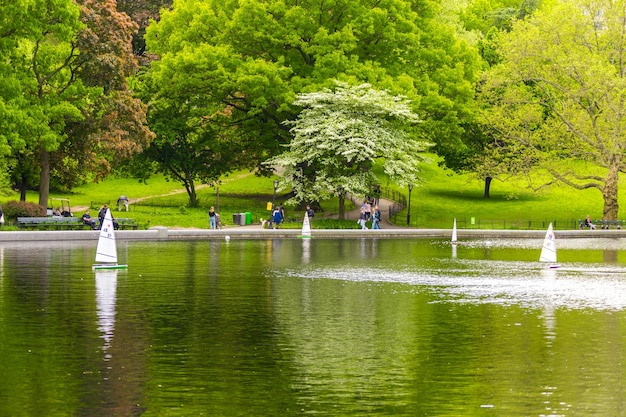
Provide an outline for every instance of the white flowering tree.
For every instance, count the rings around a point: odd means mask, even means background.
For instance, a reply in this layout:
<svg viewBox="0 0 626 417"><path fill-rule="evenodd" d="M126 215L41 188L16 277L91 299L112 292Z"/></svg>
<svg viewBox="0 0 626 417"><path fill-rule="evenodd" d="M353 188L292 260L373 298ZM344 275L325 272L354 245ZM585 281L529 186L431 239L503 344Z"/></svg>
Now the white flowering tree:
<svg viewBox="0 0 626 417"><path fill-rule="evenodd" d="M419 118L411 109L409 100L373 88L368 84L353 86L338 82L334 91L327 89L322 91L299 95L293 104L303 108L296 120L285 122L291 129L293 137L287 151L267 161L266 164L276 167L281 174L280 188L291 186L294 194L289 202L316 201L336 196L340 199L339 216L344 219L344 200L346 193L361 196L368 195L373 185L379 183L372 170L375 161L380 160L384 170L391 180L401 185L417 182L418 162L424 160L420 154L431 145L413 137L408 127L419 122Z"/></svg>

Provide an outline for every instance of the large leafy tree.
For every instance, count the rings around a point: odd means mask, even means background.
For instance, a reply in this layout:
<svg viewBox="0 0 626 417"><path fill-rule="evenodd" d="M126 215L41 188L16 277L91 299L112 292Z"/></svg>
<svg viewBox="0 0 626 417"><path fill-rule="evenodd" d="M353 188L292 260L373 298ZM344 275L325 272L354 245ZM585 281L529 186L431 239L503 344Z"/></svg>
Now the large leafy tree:
<svg viewBox="0 0 626 417"><path fill-rule="evenodd" d="M195 103L171 98L162 98L158 100L153 99L150 104L149 118L152 128L157 136L140 158L143 162L155 162L158 170L168 177L182 184L187 192L190 206L195 208L199 203L196 190L198 183L211 184L217 183L222 175L229 173L234 166L245 165L245 154L242 149L251 146L243 144L244 138L225 134L224 129L218 129L215 120L222 117L217 113L207 118Z"/></svg>
<svg viewBox="0 0 626 417"><path fill-rule="evenodd" d="M552 179L579 189L594 188L602 192L604 202L603 219L616 219L618 215L618 177L625 167L626 134L626 103L624 99L626 66L624 56L626 49L626 1L601 0L592 2L580 1L555 2L554 6L538 11L529 19L515 23L510 33L501 36L498 51L503 61L486 74L482 88L482 97L486 106L483 116L485 124L493 129L499 139L492 148L497 160L507 160L519 167L549 173Z"/></svg>
<svg viewBox="0 0 626 417"><path fill-rule="evenodd" d="M473 83L478 73L478 60L474 50L455 37L454 30L437 20L437 2L430 0L386 0L378 3L365 0L312 0L308 1L250 0L245 1L175 0L171 10L162 13L161 20L148 28L146 37L149 52L161 57L151 65L152 76L159 86L158 96L186 98L196 103L207 103L206 114L214 114L216 105L233 111L219 122L229 130L255 139L254 145L245 151L249 164L263 170L262 161L280 151L280 145L290 142L291 134L283 122L295 119L300 109L292 104L296 95L333 87L333 78L356 84L364 82L410 98L412 107L425 121L414 128L421 137L438 144L457 139L463 132L461 121L467 113L467 105L473 98Z"/></svg>
<svg viewBox="0 0 626 417"><path fill-rule="evenodd" d="M98 1L46 0L18 1L1 4L0 49L4 56L0 68L4 87L0 92L0 118L2 125L1 143L6 144L12 156L10 161L14 182L22 187L22 196L27 185L38 175L39 204L46 207L52 175L56 174L61 182L71 186L70 174L83 173L99 169L118 158L132 156L152 135L145 125L145 112L140 103L132 98L125 82L125 77L133 72L132 52L130 48L130 34L135 28L126 16L116 13L114 0Z"/></svg>
<svg viewBox="0 0 626 417"><path fill-rule="evenodd" d="M377 158L383 158L384 170L391 180L400 184L413 183L417 180L419 153L428 149L428 144L417 140L406 133L406 126L419 122L418 116L412 111L408 100L372 88L367 84L351 87L340 82L334 91L327 90L299 95L294 104L303 108L297 119L286 124L292 126L291 131L294 136L286 152L267 161L269 165L283 167L281 187L292 187L294 195L291 200L296 203L303 201L316 201L337 196L340 202L340 218L344 218L344 198L346 193L365 196L378 181L371 169Z"/></svg>
<svg viewBox="0 0 626 417"><path fill-rule="evenodd" d="M3 41L2 79L6 87L0 93L2 104L3 136L9 139L15 162L24 163L19 170L28 176L34 167L38 166L40 189L40 204L46 206L50 177L50 152L56 150L66 137L65 129L68 122L77 121L82 118L81 109L85 107L89 97L98 94L97 89L90 89L74 76L78 63L79 53L73 42L82 25L79 19L80 9L75 3L65 0L47 1L19 1L3 4L2 11L4 16L2 33Z"/></svg>
<svg viewBox="0 0 626 417"><path fill-rule="evenodd" d="M516 20L525 18L534 12L539 0L476 0L470 2L460 13L460 19L469 38L476 39L475 44L486 68L499 63L499 57L494 48L494 42L502 32L509 31ZM461 124L463 135L453 140L442 142L437 149L437 153L444 158L444 162L446 166L458 172L471 172L479 178L484 180L484 198L489 198L491 182L494 177L499 178L511 171L512 166L504 162L495 164L493 160L485 157L485 153L489 153L488 145L494 141L493 131L486 129L480 124L478 107L474 107L472 111L467 113Z"/></svg>
<svg viewBox="0 0 626 417"><path fill-rule="evenodd" d="M146 107L132 92L126 80L138 71L138 64L132 49L133 34L137 29L137 25L125 14L116 10L116 0L77 0L82 5L80 20L86 25L77 35L76 46L80 51L78 76L85 85L100 88L102 92L83 109L83 118L78 122L67 125L68 140L64 141L54 156L52 167L59 181L68 188L83 180L85 175L99 180L108 174L115 167L139 153L148 145L154 136L146 122Z"/></svg>

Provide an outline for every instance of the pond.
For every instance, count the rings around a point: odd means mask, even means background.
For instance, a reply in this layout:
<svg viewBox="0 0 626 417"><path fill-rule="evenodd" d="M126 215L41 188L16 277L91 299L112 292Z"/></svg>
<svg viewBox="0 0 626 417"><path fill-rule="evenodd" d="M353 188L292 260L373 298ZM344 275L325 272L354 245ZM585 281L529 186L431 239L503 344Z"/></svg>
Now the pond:
<svg viewBox="0 0 626 417"><path fill-rule="evenodd" d="M95 242L23 243L0 244L0 415L23 416L553 416L624 415L626 411L626 240L619 239L575 239L558 241L560 269L550 270L538 262L541 239L502 239L466 241L456 245L437 239L271 239L242 241L117 242L121 261L130 265L127 271L92 272Z"/></svg>

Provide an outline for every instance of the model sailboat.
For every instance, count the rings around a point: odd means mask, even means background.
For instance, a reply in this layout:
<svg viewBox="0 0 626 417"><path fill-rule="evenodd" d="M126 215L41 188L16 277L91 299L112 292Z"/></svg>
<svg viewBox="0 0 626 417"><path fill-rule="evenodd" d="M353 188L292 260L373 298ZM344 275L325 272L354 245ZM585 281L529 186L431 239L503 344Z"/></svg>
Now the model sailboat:
<svg viewBox="0 0 626 417"><path fill-rule="evenodd" d="M552 226L552 223L550 223L544 239L541 253L540 258L540 262L550 263L549 268L557 268L560 266L556 263L557 261L557 257L555 241L555 237Z"/></svg>
<svg viewBox="0 0 626 417"><path fill-rule="evenodd" d="M93 265L92 269L96 270L101 269L126 269L128 265L120 265L118 264L115 234L113 221L110 209L107 209L106 214L101 226L95 260L96 264Z"/></svg>
<svg viewBox="0 0 626 417"><path fill-rule="evenodd" d="M305 211L304 218L302 228L301 236L299 237L306 238L312 238L310 223L310 221L307 213Z"/></svg>

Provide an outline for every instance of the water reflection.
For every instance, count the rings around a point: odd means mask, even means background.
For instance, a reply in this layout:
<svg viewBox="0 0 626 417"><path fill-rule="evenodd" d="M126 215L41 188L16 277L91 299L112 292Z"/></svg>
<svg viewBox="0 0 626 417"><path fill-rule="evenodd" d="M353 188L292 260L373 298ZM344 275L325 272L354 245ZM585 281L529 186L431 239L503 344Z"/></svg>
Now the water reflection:
<svg viewBox="0 0 626 417"><path fill-rule="evenodd" d="M506 305L516 304L534 308L543 308L547 305L557 308L562 307L580 309L587 308L617 310L626 308L626 268L621 266L611 266L592 264L587 266L567 264L558 269L548 270L536 262L523 262L453 259L448 262L443 258L430 263L424 268L403 268L405 270L372 268L324 268L301 270L292 269L284 272L288 275L303 278L321 278L359 282L402 283L411 285L407 290L425 288L439 295L440 302L474 303L492 303Z"/></svg>
<svg viewBox="0 0 626 417"><path fill-rule="evenodd" d="M446 415L480 416L583 415L590 409L597 415L623 415L626 335L621 331L626 325L626 260L622 258L623 242L588 243L559 241L562 269L545 269L537 260L542 240L468 241L452 247L445 240L394 240L360 239L338 241L317 239L270 239L262 241L120 242L132 268L115 276L91 271L94 244L53 248L12 245L4 247L0 327L1 415L156 416L243 415L284 416L321 415L415 416ZM605 249L618 253L606 259Z"/></svg>
<svg viewBox="0 0 626 417"><path fill-rule="evenodd" d="M307 238L303 238L302 241L302 260L303 264L307 264L310 262L311 254L311 239Z"/></svg>
<svg viewBox="0 0 626 417"><path fill-rule="evenodd" d="M104 340L103 351L107 351L111 345L114 333L115 326L116 304L116 291L118 270L99 270L95 272L96 294L98 325L98 329L102 334L102 339Z"/></svg>

